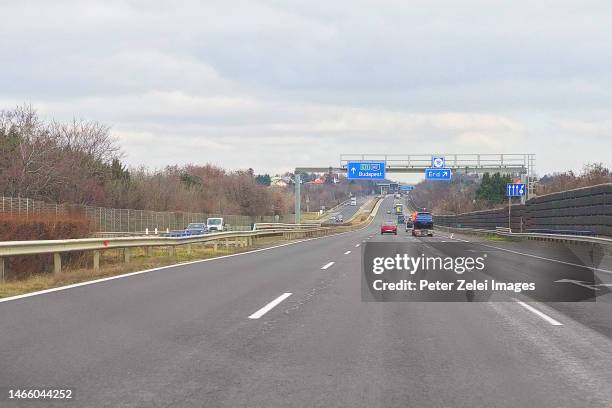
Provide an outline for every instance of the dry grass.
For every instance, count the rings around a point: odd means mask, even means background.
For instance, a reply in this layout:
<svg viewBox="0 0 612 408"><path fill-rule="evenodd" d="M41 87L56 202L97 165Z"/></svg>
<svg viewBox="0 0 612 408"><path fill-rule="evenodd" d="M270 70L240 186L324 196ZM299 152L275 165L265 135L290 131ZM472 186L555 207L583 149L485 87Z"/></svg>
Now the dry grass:
<svg viewBox="0 0 612 408"><path fill-rule="evenodd" d="M318 212L302 212L301 215L301 219L304 220L311 220L309 221L315 220L319 220L320 218L320 216Z"/></svg>
<svg viewBox="0 0 612 408"><path fill-rule="evenodd" d="M146 256L145 251L139 248L130 249L130 263L123 262L123 253L119 250L107 250L102 253L100 261L100 270L96 271L91 268L67 269L57 276L51 273L32 274L30 278L9 280L0 283L0 298L18 295L107 277L120 275L132 272L181 263L195 260L211 258L236 253L243 252L276 244L283 239L279 237L272 237L268 238L261 238L254 246L243 248L230 246L228 249L220 245L216 252L210 247L206 247L202 245L192 244L192 250L189 254L186 246L176 247L175 256L170 256L168 250L164 248L155 248L151 256Z"/></svg>
<svg viewBox="0 0 612 408"><path fill-rule="evenodd" d="M192 244L190 254L185 246L177 246L174 256L169 256L168 250L163 248L155 248L151 256L147 256L144 250L137 248L130 249L130 262L126 264L123 260L123 254L121 250L109 250L102 252L100 262L101 270L95 271L91 268L66 269L58 276L51 273L34 273L26 279L17 279L0 282L0 298L38 291L117 275L195 260L211 258L234 253L244 252L255 249L271 246L280 242L288 242L281 237L260 238L254 246L242 248L232 246L228 248L220 245L216 253L211 246ZM351 230L366 225L371 208L355 218L349 226L339 227L334 231L339 232Z"/></svg>

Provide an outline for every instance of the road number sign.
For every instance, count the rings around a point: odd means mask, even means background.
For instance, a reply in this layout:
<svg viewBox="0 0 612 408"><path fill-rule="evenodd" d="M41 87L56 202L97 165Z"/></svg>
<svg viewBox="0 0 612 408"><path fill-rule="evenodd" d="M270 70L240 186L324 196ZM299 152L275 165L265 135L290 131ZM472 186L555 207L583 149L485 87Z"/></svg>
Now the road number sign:
<svg viewBox="0 0 612 408"><path fill-rule="evenodd" d="M431 166L434 168L444 168L445 166L445 158L442 156L432 156Z"/></svg>
<svg viewBox="0 0 612 408"><path fill-rule="evenodd" d="M357 180L385 180L385 173L386 163L383 161L368 162L362 161L357 161L353 162L347 162L347 178Z"/></svg>

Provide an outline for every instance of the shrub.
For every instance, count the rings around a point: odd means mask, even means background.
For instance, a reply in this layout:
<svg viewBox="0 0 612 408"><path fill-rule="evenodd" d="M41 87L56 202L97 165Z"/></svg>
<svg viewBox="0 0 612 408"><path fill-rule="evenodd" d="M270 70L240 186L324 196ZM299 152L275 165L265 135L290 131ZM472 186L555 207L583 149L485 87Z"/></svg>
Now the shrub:
<svg viewBox="0 0 612 408"><path fill-rule="evenodd" d="M52 216L42 215L14 215L0 214L0 241L18 241L37 240L70 239L87 237L91 231L89 221L85 218L78 215L65 216L65 215ZM17 279L25 278L37 273L49 271L53 255L38 255L9 257L4 261L8 277ZM62 254L63 261L68 265L73 265L83 261L83 255L75 253Z"/></svg>

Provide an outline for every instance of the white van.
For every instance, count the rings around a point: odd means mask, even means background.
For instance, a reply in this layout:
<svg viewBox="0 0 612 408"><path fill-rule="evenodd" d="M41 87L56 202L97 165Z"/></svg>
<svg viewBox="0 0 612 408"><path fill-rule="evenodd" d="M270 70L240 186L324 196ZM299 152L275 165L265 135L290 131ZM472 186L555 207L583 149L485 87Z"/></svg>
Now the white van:
<svg viewBox="0 0 612 408"><path fill-rule="evenodd" d="M206 221L207 227L209 232L219 232L224 231L225 226L224 219L220 217L210 217L212 218L207 218L207 223Z"/></svg>

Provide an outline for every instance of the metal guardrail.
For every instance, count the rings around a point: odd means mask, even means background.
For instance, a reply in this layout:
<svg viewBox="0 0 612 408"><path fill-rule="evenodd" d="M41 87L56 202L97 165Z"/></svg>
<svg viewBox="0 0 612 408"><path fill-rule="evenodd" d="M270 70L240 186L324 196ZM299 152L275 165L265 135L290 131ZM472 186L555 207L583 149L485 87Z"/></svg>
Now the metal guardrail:
<svg viewBox="0 0 612 408"><path fill-rule="evenodd" d="M278 228L267 228L249 231L221 232L195 236L179 237L146 236L130 237L96 238L53 240L13 241L0 242L0 280L4 280L5 270L5 258L11 256L53 254L54 273L61 273L61 253L76 251L94 251L93 266L95 271L99 269L100 251L108 249L124 249L125 262L129 262L130 253L128 249L135 247L151 248L160 246L169 247L172 255L176 246L183 245L212 243L216 251L219 244L224 244L228 248L231 242L236 246L244 247L252 245L254 239L269 236L281 235L288 239L322 236L328 235L331 229L318 226L289 224L281 224Z"/></svg>
<svg viewBox="0 0 612 408"><path fill-rule="evenodd" d="M93 251L93 269L98 270L100 266L100 254L102 250L111 249L123 249L125 263L130 261L130 248L137 247L147 248L147 254L154 247L168 247L172 256L176 246L186 245L190 253L192 244L202 244L211 243L216 251L219 244L224 244L228 248L231 242L236 246L246 247L253 244L255 238L280 235L287 239L327 236L330 232L337 233L348 231L355 227L360 227L372 221L382 200L378 200L371 210L367 220L359 225L347 226L339 226L332 228L312 223L306 224L254 223L253 230L245 231L230 231L210 233L196 236L174 237L156 235L142 236L98 237L94 238L55 240L10 241L0 242L0 282L5 279L5 257L15 256L49 254L53 254L54 273L60 273L62 267L61 254L74 251Z"/></svg>
<svg viewBox="0 0 612 408"><path fill-rule="evenodd" d="M528 234L529 233L552 234L554 235L557 234L569 235L584 236L594 236L596 235L594 231L586 230L567 230L545 229L527 229Z"/></svg>
<svg viewBox="0 0 612 408"><path fill-rule="evenodd" d="M542 240L546 241L591 243L612 246L612 238L592 236L582 236L562 234L557 234L535 233L530 232L524 233L520 233L506 232L498 230L479 229L469 228L456 228L444 226L435 226L436 229L445 229L449 231L470 233L477 234L490 234L520 239Z"/></svg>
<svg viewBox="0 0 612 408"><path fill-rule="evenodd" d="M321 227L321 224L317 223L290 224L276 223L255 223L253 229L254 230L278 229L287 229L287 230L299 228L308 229Z"/></svg>

